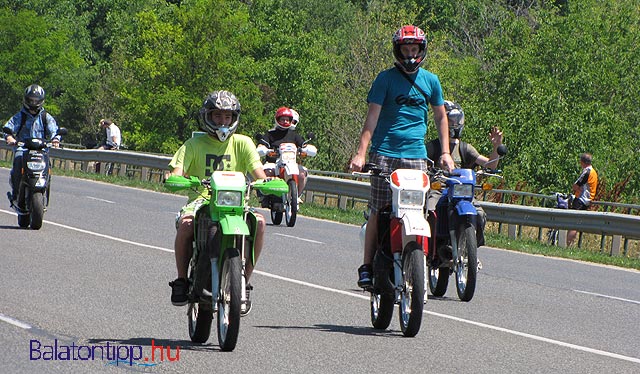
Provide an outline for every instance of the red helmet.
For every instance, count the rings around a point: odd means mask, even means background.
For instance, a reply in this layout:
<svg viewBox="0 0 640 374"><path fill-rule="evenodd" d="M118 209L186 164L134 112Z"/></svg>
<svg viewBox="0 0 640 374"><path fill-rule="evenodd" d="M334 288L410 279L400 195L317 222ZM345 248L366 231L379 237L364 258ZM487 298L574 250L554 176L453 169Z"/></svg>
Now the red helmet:
<svg viewBox="0 0 640 374"><path fill-rule="evenodd" d="M416 26L410 25L406 25L397 30L393 37L393 50L394 56L398 64L407 72L413 72L418 69L423 62L426 56L426 44L427 44L425 32ZM407 44L417 44L420 48L417 56L404 56L400 50L401 46Z"/></svg>
<svg viewBox="0 0 640 374"><path fill-rule="evenodd" d="M283 129L283 130L288 129L291 127L294 116L293 112L290 108L286 107L281 107L277 109L274 117L276 126L276 128ZM282 118L281 122L278 120Z"/></svg>

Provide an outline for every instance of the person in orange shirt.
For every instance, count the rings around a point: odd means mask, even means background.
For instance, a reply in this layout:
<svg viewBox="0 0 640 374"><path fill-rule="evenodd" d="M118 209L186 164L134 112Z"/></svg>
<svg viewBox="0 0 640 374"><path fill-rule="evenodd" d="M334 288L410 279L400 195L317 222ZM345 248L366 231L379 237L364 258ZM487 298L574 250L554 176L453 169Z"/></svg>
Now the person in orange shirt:
<svg viewBox="0 0 640 374"><path fill-rule="evenodd" d="M580 157L580 164L582 168L582 172L572 187L573 191L574 197L571 209L582 210L587 210L590 205L592 200L595 196L598 182L598 176L596 171L592 165L592 155L588 153L583 153ZM567 234L567 247L574 241L577 234L577 230L569 230Z"/></svg>

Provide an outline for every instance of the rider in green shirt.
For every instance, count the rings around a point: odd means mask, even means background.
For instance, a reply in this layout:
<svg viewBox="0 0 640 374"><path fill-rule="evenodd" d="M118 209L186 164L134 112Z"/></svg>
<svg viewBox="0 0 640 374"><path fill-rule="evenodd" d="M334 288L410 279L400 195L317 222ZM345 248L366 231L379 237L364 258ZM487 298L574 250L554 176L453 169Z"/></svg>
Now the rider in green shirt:
<svg viewBox="0 0 640 374"><path fill-rule="evenodd" d="M188 177L195 176L201 179L210 177L214 171L237 171L250 174L256 179L266 178L260 159L253 142L249 137L235 133L239 124L241 106L235 95L227 91L214 91L207 96L200 111L201 125L206 134L188 139L176 152L169 165L172 169L171 174ZM175 241L175 253L178 278L169 284L172 288L171 302L179 307L188 303L187 293L188 289L187 272L192 250L192 243L194 236L193 222L194 214L205 199L200 195L195 194L189 197L189 203L182 208L177 223L177 231ZM262 215L255 213L258 223L255 245L255 261L257 262L264 240L265 220ZM251 285L247 284L247 302L242 307L242 314L247 314L251 307L249 296ZM254 268L251 261L247 261L246 272L248 282Z"/></svg>

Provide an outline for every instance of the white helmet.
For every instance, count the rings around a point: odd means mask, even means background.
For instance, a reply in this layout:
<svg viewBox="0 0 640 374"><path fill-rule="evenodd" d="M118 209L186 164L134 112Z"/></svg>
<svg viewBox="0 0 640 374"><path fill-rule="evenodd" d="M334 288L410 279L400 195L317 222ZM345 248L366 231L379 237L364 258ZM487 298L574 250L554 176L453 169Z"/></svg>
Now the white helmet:
<svg viewBox="0 0 640 374"><path fill-rule="evenodd" d="M294 130L295 130L297 125L299 122L299 114L296 110L292 109L291 110L293 117L290 128Z"/></svg>

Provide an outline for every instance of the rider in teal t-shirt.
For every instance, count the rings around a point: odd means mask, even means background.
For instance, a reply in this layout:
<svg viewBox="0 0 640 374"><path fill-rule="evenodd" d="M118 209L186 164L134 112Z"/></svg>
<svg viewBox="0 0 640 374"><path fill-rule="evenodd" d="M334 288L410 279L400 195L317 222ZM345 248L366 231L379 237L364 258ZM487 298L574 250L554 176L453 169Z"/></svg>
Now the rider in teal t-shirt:
<svg viewBox="0 0 640 374"><path fill-rule="evenodd" d="M442 106L444 101L438 76L420 67L416 73L408 78L415 81L415 85L403 76L398 67L395 66L380 73L375 80L369 92L367 102L382 105L376 128L373 134L370 152L375 152L387 156L396 158L423 159L427 158L424 140L427 130L428 106ZM429 103L421 92L414 85L419 86L428 97Z"/></svg>
<svg viewBox="0 0 640 374"><path fill-rule="evenodd" d="M437 76L420 67L426 56L426 37L424 31L414 25L406 25L395 32L393 39L393 51L396 61L394 67L380 73L374 81L368 96L368 111L362 131L356 155L351 159L350 170L360 171L364 165L368 146L370 141L369 162L378 165L386 174L400 168L426 170L427 155L424 140L426 134L429 104L433 110L434 118L443 147L440 162L446 170L452 170L454 165L449 148L448 126L441 86ZM378 232L378 211L391 203L391 191L383 178L371 177L371 195L368 205L371 211L366 227L363 264L358 270L358 285L366 289L372 285L372 263L376 248Z"/></svg>

